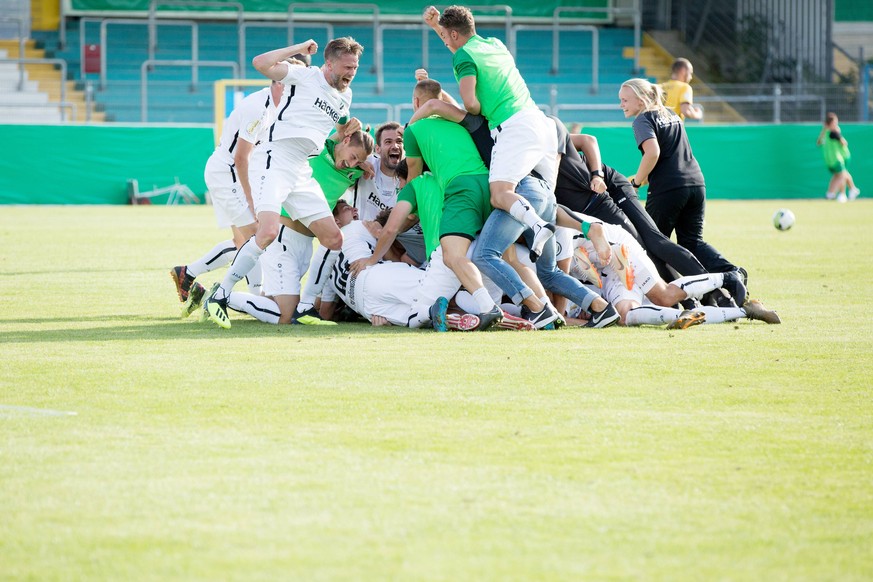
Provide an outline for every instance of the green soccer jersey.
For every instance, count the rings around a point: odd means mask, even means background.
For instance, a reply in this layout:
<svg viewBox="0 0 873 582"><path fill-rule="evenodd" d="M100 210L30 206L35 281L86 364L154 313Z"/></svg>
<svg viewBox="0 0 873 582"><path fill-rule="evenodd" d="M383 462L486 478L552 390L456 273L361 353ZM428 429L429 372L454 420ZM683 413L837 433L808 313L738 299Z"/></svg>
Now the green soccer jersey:
<svg viewBox="0 0 873 582"><path fill-rule="evenodd" d="M429 172L425 172L407 184L398 194L397 201L406 201L412 205L412 212L418 215L421 227L424 235L426 254L428 260L434 250L439 246L440 224L443 211L444 199L443 191L437 179Z"/></svg>
<svg viewBox="0 0 873 582"><path fill-rule="evenodd" d="M311 168L313 177L319 184L324 194L329 207L333 210L340 197L363 175L363 170L357 167L341 169L337 169L335 165L335 152L336 142L330 139L326 139L324 149L316 156L309 158L308 162ZM283 208L282 216L289 216Z"/></svg>
<svg viewBox="0 0 873 582"><path fill-rule="evenodd" d="M422 158L439 183L444 192L449 184L455 177L463 175L489 174L482 160L469 133L459 124L436 117L430 117L419 121L407 127L403 135L405 151L408 157Z"/></svg>
<svg viewBox="0 0 873 582"><path fill-rule="evenodd" d="M481 114L487 118L491 129L504 122L513 115L526 108L536 108L527 86L516 67L514 59L502 42L494 38L484 38L478 35L473 35L466 44L455 52L453 59L453 69L457 81L469 76L476 76L476 96L481 106Z"/></svg>

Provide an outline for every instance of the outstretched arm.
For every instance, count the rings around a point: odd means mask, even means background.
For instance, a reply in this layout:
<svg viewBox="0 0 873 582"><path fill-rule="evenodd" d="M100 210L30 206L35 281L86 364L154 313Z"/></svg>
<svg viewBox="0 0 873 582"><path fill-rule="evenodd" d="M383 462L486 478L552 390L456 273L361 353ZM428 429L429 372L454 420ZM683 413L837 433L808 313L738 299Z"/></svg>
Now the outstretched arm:
<svg viewBox="0 0 873 582"><path fill-rule="evenodd" d="M421 119L436 115L444 119L458 123L464 119L466 112L461 108L440 99L430 99L421 106L413 115L409 121L409 125Z"/></svg>
<svg viewBox="0 0 873 582"><path fill-rule="evenodd" d="M405 222L412 210L412 205L408 202L400 200L392 210L386 223L382 230L372 256L365 259L360 259L354 262L350 266L350 272L354 277L370 266L374 265L382 259L391 247Z"/></svg>
<svg viewBox="0 0 873 582"><path fill-rule="evenodd" d="M285 60L299 53L306 54L315 54L318 50L318 46L316 42L310 39L305 42L267 52L254 57L252 63L256 70L272 80L279 81L283 79L288 73L288 68L290 65Z"/></svg>

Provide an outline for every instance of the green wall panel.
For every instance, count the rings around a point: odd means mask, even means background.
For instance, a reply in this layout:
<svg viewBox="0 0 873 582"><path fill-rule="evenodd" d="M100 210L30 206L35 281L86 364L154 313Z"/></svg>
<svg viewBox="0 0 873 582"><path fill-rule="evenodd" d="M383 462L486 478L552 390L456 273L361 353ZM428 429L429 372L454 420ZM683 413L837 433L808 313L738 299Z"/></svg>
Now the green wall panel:
<svg viewBox="0 0 873 582"><path fill-rule="evenodd" d="M869 0L835 0L835 20L839 22L852 22L873 21L873 1Z"/></svg>
<svg viewBox="0 0 873 582"><path fill-rule="evenodd" d="M512 8L514 17L522 18L529 17L551 17L553 10L560 6L581 6L604 7L608 5L608 0L550 0L543 2L507 2L503 0L488 0L472 4L477 6L508 5ZM147 11L149 6L149 0L71 0L71 8L76 11ZM405 0L383 0L376 2L365 0L351 0L343 3L349 5L373 3L378 5L381 13L398 15L420 15L427 3L411 3ZM246 12L262 12L283 13L287 12L290 0L242 0L242 4ZM579 18L584 17L602 19L606 17L602 14L581 14L575 13L567 16ZM295 4L310 4L320 0L297 0ZM191 10L188 8L176 8L180 10ZM171 10L168 6L160 10ZM351 9L350 13L360 13Z"/></svg>
<svg viewBox="0 0 873 582"><path fill-rule="evenodd" d="M814 144L821 128L815 124L775 125L742 125L712 126L688 124L688 134L693 151L701 166L706 180L708 197L727 199L760 198L823 198L830 176L824 166L820 149ZM640 155L635 145L631 126L620 127L592 127L584 130L597 136L605 163L628 175L634 173L639 165ZM873 182L873 125L843 124L841 127L850 147L852 158L849 169L861 189Z"/></svg>
<svg viewBox="0 0 873 582"><path fill-rule="evenodd" d="M2 125L0 130L7 144L14 144L0 158L0 204L123 204L127 202L127 180L137 179L142 190L171 185L177 177L200 197L204 193L203 168L213 148L213 131L207 127L40 126ZM755 198L823 198L829 177L815 143L819 130L818 124L799 125L725 126L689 125L688 130L693 150L705 174L709 198L728 199ZM616 127L592 127L585 130L598 138L605 163L626 174L634 173L641 159L629 124ZM847 124L842 127L853 154L850 170L865 195L873 192L873 125Z"/></svg>
<svg viewBox="0 0 873 582"><path fill-rule="evenodd" d="M0 125L0 133L7 145L14 144L0 158L0 204L120 204L127 203L127 179L138 179L141 191L171 185L177 177L201 198L206 189L203 179L204 164L214 148L213 131L208 127L124 127L108 125L76 126L46 126Z"/></svg>

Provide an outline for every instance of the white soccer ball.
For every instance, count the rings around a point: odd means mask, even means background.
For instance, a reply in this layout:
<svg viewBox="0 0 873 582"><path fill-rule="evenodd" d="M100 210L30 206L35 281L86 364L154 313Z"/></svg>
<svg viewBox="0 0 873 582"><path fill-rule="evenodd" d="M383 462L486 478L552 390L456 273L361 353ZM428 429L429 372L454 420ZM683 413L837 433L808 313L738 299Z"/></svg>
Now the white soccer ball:
<svg viewBox="0 0 873 582"><path fill-rule="evenodd" d="M791 210L782 208L776 211L773 217L773 224L776 229L781 231L785 231L791 228L795 222L795 216Z"/></svg>

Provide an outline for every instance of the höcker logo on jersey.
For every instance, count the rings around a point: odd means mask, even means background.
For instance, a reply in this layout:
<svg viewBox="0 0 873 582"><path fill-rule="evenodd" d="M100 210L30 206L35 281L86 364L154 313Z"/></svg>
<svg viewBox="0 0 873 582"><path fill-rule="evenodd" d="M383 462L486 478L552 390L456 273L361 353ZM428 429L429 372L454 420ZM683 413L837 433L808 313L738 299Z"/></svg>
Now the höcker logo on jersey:
<svg viewBox="0 0 873 582"><path fill-rule="evenodd" d="M340 112L338 112L330 106L327 102L320 99L316 98L314 103L314 107L323 111L336 123L340 117ZM341 105L341 110L343 107Z"/></svg>

